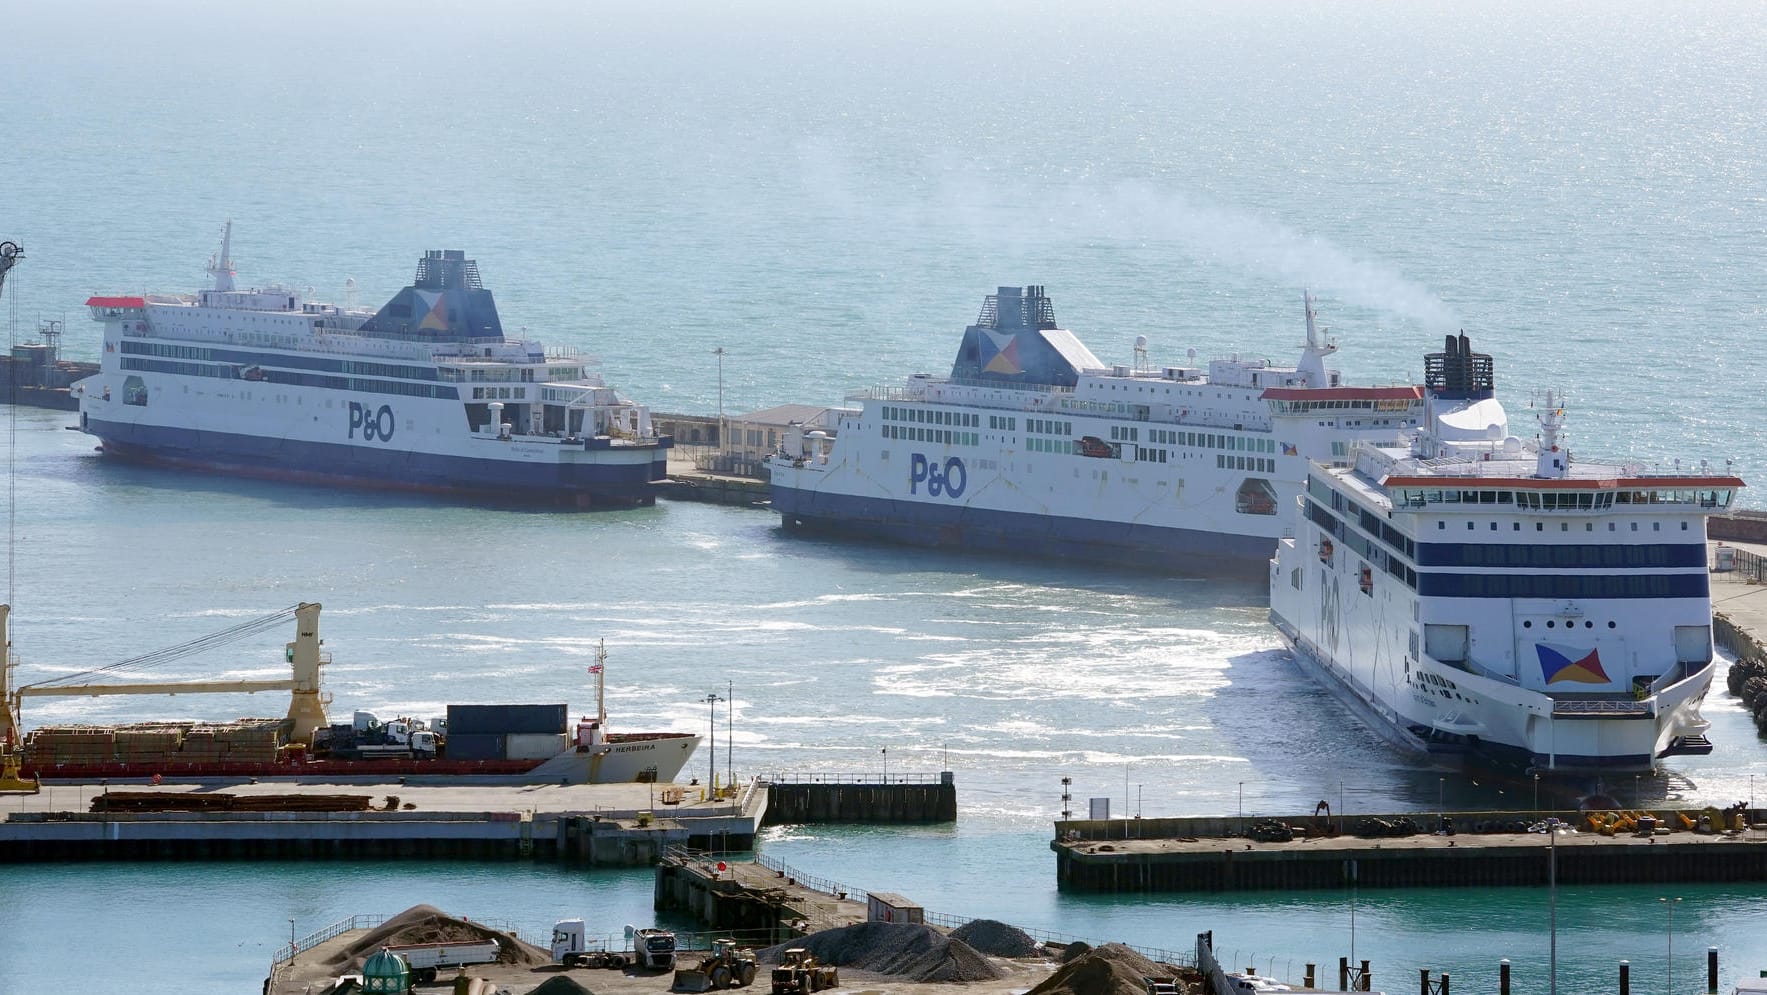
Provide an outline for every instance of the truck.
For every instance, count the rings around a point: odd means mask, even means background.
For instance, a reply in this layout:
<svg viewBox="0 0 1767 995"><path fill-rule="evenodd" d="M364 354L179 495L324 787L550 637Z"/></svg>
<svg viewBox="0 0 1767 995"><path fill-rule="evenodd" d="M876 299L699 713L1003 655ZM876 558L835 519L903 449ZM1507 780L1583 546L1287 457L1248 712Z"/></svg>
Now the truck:
<svg viewBox="0 0 1767 995"><path fill-rule="evenodd" d="M627 930L633 942L633 950L636 966L652 970L672 970L676 965L676 938L673 932L658 928L634 929L628 925Z"/></svg>
<svg viewBox="0 0 1767 995"><path fill-rule="evenodd" d="M772 972L772 995L804 995L839 986L838 967L820 964L805 948L790 948L782 954L779 964Z"/></svg>
<svg viewBox="0 0 1767 995"><path fill-rule="evenodd" d="M624 968L629 960L622 952L606 951L599 940L592 944L588 941L584 920L579 918L558 921L553 927L550 951L553 961L568 968Z"/></svg>
<svg viewBox="0 0 1767 995"><path fill-rule="evenodd" d="M415 984L428 984L435 981L438 969L493 963L497 960L501 945L495 940L389 945L384 949L403 958L410 969L411 980Z"/></svg>
<svg viewBox="0 0 1767 995"><path fill-rule="evenodd" d="M1147 995L1180 995L1181 990L1175 977L1144 977L1145 986Z"/></svg>
<svg viewBox="0 0 1767 995"><path fill-rule="evenodd" d="M315 757L328 757L340 760L383 759L435 759L444 742L440 734L418 719L400 718L383 723L371 712L357 711L349 724L339 723L316 729L312 737L311 751Z"/></svg>

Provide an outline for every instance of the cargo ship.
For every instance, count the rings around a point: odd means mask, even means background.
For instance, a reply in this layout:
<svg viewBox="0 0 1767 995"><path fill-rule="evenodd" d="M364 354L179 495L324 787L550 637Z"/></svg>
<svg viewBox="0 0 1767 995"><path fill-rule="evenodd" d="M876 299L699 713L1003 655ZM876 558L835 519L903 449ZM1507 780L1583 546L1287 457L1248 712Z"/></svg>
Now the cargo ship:
<svg viewBox="0 0 1767 995"><path fill-rule="evenodd" d="M87 301L93 319L104 326L100 372L75 384L80 429L98 438L105 457L267 479L439 493L508 501L594 507L652 505L665 478L670 439L654 430L648 408L620 396L589 368L593 359L505 335L491 291L483 285L476 262L457 250L430 250L419 260L414 280L377 311L312 301L285 287L239 288L234 282L228 224L210 287L196 293L94 296Z"/></svg>
<svg viewBox="0 0 1767 995"><path fill-rule="evenodd" d="M332 698L320 688L320 670L330 661L317 632L321 605L309 602L186 644L92 671L62 676L14 688L8 606L0 606L0 740L22 750L22 774L47 779L301 778L306 780L356 776L474 776L518 783L672 782L698 747L700 735L680 732L618 733L609 731L605 708L605 651L600 649L590 672L596 682L596 711L571 722L566 704L460 704L447 706L447 718L430 721L400 717L383 722L370 712L356 712L349 723L331 723L325 711ZM21 702L26 697L289 691L289 712L281 718L253 718L224 723L160 721L114 725L55 725L24 731L20 723ZM291 618L296 621L296 638L284 648L293 674L289 680L176 683L119 683L118 675L257 633Z"/></svg>

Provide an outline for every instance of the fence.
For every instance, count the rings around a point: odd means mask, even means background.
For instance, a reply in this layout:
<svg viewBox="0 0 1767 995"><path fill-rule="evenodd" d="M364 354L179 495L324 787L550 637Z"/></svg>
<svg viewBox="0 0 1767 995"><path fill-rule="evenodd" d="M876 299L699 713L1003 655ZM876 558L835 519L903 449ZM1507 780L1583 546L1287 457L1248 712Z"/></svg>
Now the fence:
<svg viewBox="0 0 1767 995"><path fill-rule="evenodd" d="M947 776L943 773L862 773L780 772L760 778L770 784L941 784Z"/></svg>

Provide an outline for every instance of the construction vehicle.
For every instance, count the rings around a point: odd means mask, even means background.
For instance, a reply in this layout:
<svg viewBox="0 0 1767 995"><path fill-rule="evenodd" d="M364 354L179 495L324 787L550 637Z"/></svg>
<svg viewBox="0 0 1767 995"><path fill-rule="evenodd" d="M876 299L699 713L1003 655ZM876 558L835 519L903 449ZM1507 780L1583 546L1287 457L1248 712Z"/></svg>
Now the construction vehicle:
<svg viewBox="0 0 1767 995"><path fill-rule="evenodd" d="M315 757L345 760L383 759L436 759L441 740L422 720L403 718L382 722L372 712L356 711L350 724L334 724L314 730L311 752Z"/></svg>
<svg viewBox="0 0 1767 995"><path fill-rule="evenodd" d="M577 918L555 922L552 934L551 953L553 961L569 968L624 968L628 962L628 957L622 953L604 950L599 940L593 947L588 942L584 919Z"/></svg>
<svg viewBox="0 0 1767 995"><path fill-rule="evenodd" d="M813 955L803 948L790 948L783 953L779 965L772 970L772 995L804 995L839 986L838 968L832 965L819 964Z"/></svg>
<svg viewBox="0 0 1767 995"><path fill-rule="evenodd" d="M739 947L734 939L722 938L713 941L712 951L695 968L678 968L671 992L701 992L737 987L745 987L752 983L758 971L758 964L755 954L750 950Z"/></svg>

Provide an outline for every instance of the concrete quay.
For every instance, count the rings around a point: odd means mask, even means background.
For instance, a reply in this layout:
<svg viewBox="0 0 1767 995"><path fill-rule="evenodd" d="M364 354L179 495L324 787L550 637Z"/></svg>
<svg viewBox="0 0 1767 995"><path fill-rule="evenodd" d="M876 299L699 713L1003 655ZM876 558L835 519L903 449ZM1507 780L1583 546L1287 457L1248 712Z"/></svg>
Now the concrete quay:
<svg viewBox="0 0 1767 995"><path fill-rule="evenodd" d="M1554 848L1560 884L1767 881L1767 831L1758 829L1714 834L1688 832L1605 836L1592 832L1548 834L1504 831L1375 838L1334 835L1299 836L1289 842L1263 842L1232 834L1233 818L1057 822L1057 885L1064 890L1103 892L1208 891L1366 887L1438 887L1468 885L1546 885ZM1456 825L1533 823L1553 815L1572 825L1584 825L1575 812L1548 813L1449 813ZM1307 816L1274 820L1298 827L1309 824ZM1400 816L1358 816L1396 821Z"/></svg>
<svg viewBox="0 0 1767 995"><path fill-rule="evenodd" d="M586 865L643 866L655 863L672 846L749 850L767 807L768 787L757 780L739 788L732 799L705 799L697 789L664 784L568 785L258 782L145 785L45 784L40 794L0 795L0 862L58 860L439 858L539 859ZM93 799L108 789L169 794L219 792L242 797L369 795L370 811L160 812L94 813ZM676 791L684 793L679 802L664 804Z"/></svg>
<svg viewBox="0 0 1767 995"><path fill-rule="evenodd" d="M672 453L667 466L668 482L659 495L665 499L762 508L770 503L770 485L766 479L700 470L691 459L677 458Z"/></svg>

